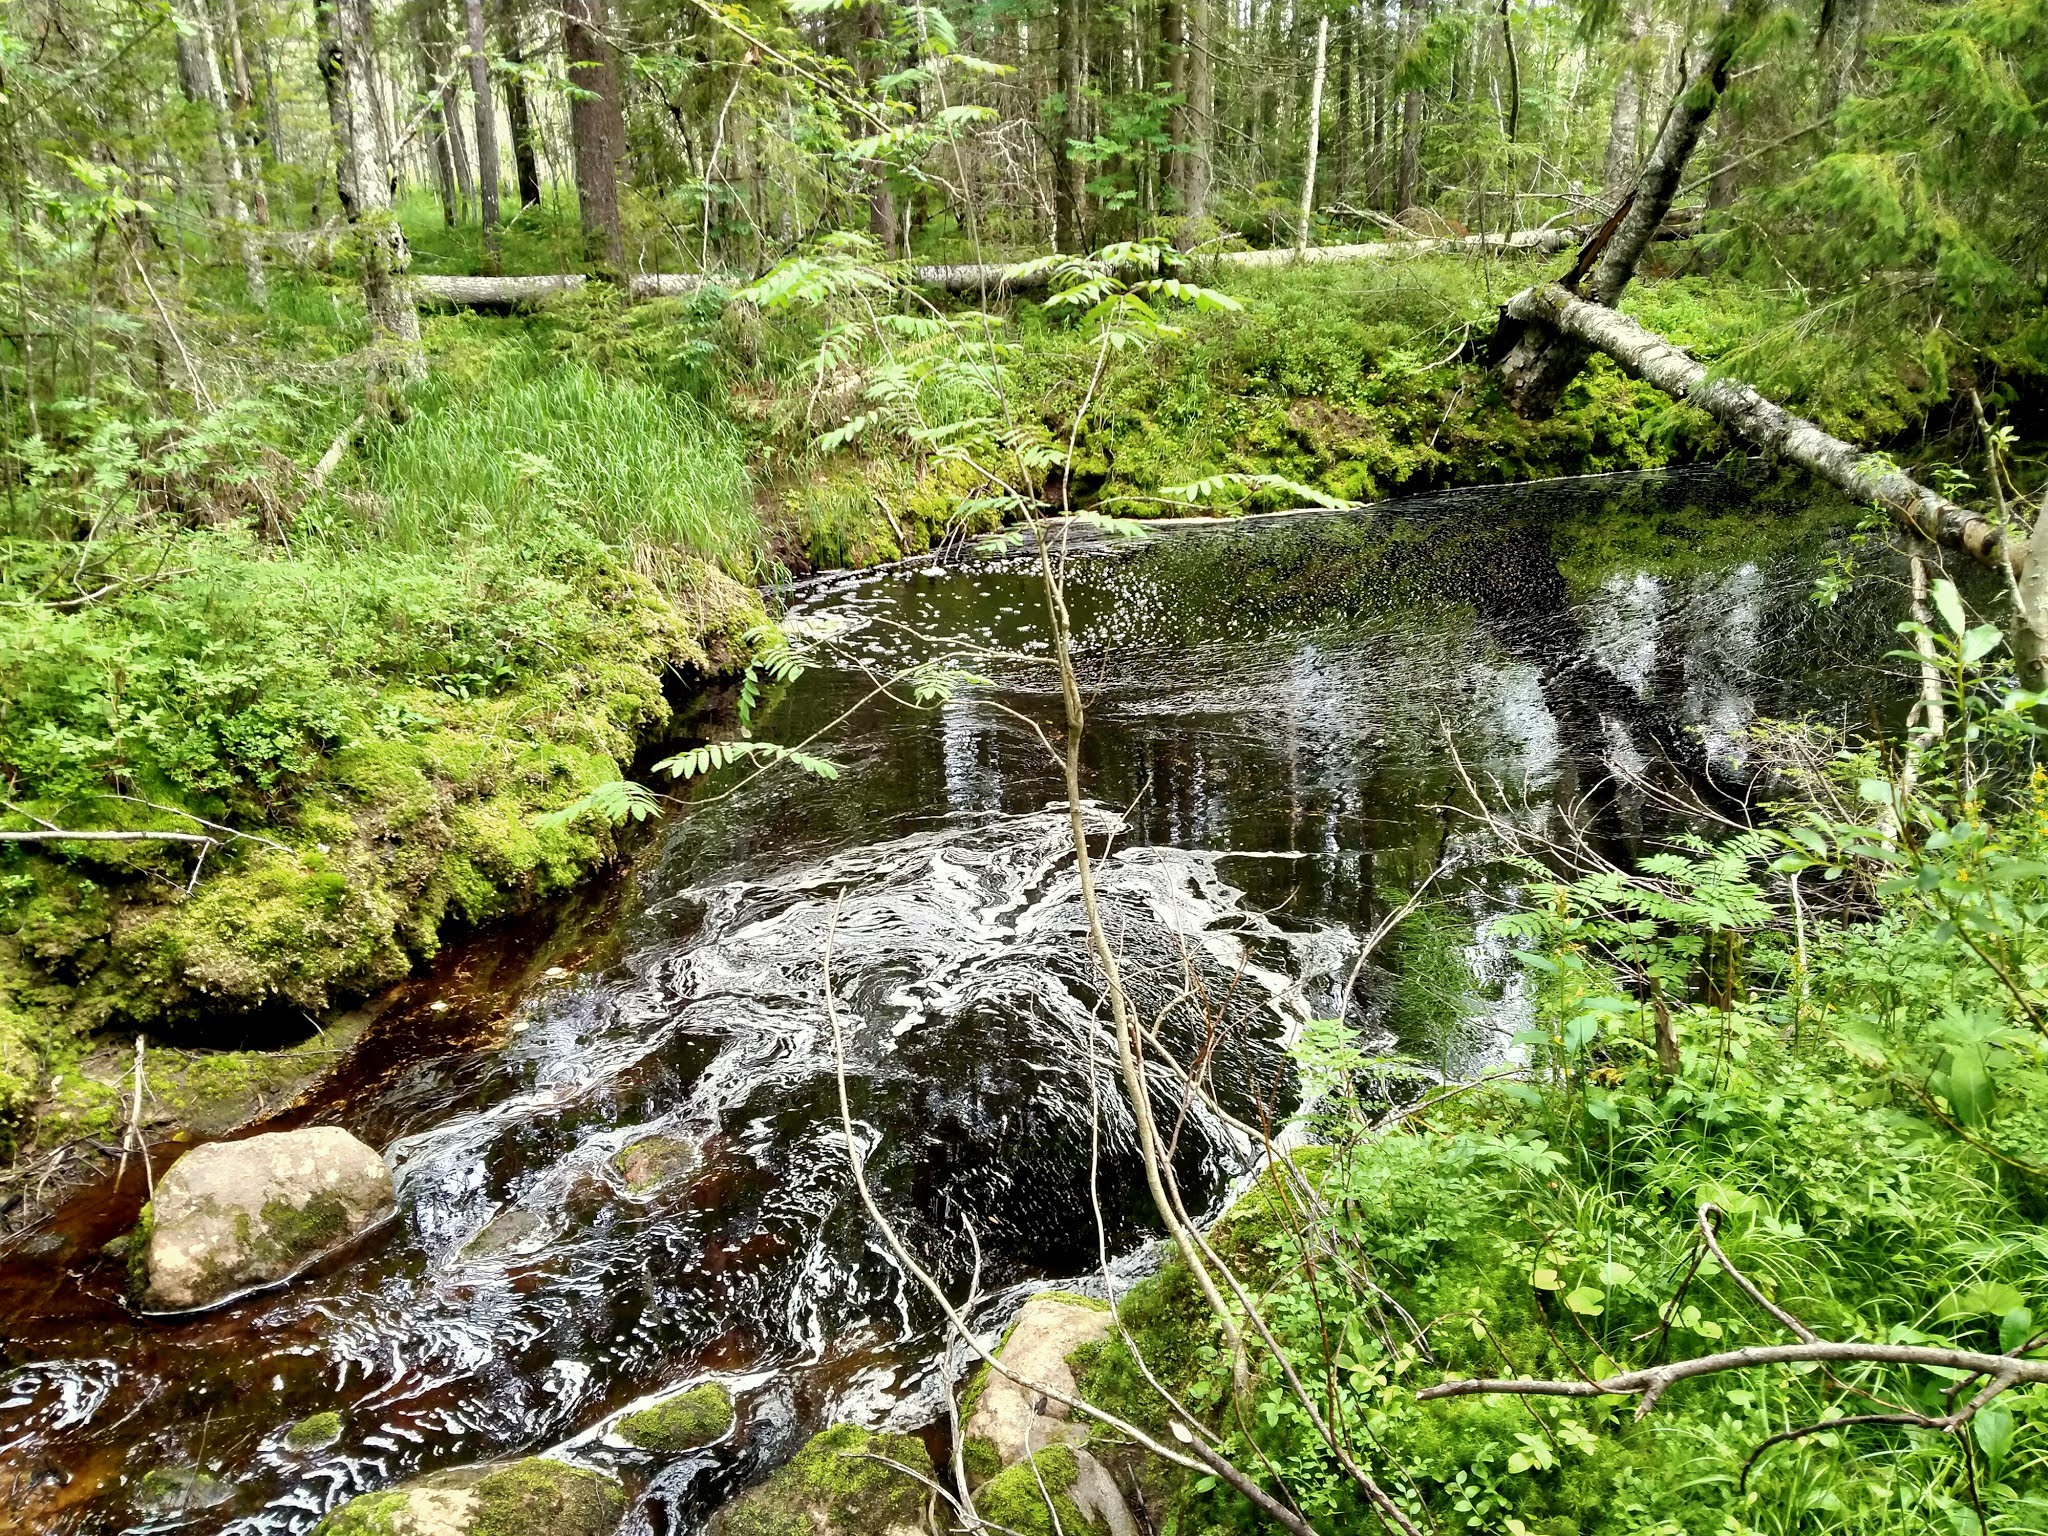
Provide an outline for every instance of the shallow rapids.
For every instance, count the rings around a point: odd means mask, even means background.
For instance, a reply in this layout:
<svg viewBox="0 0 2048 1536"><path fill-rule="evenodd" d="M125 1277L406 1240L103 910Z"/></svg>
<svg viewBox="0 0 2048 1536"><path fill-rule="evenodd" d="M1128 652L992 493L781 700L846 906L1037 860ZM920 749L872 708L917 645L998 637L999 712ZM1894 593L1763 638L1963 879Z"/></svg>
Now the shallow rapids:
<svg viewBox="0 0 2048 1536"><path fill-rule="evenodd" d="M797 742L911 660L975 646L988 683L926 710L879 698L817 745L842 776L715 780L647 837L610 897L498 945L483 1027L437 1043L433 987L466 974L460 948L363 1036L359 1096L325 1111L384 1149L397 1178L399 1217L293 1286L192 1321L140 1320L120 1303L121 1264L98 1253L120 1204L102 1195L7 1258L0 1402L1 1526L40 1531L304 1532L339 1499L426 1469L548 1449L621 1473L636 1496L628 1531L692 1532L722 1498L836 1417L921 1431L942 1414L934 1374L944 1336L853 1201L838 1103L836 1016L856 1134L881 1203L958 1297L981 1265L982 1320L993 1328L1030 1284L1141 1270L1153 1232L1086 937L1057 773L1031 725L1057 726L1033 569L1001 559L813 584L791 595L792 611L836 625L835 660L769 703L756 734ZM1885 709L1890 600L1877 583L1835 610L1809 598L1826 529L1807 492L1767 491L1717 474L1470 493L1397 509L1165 535L1076 553L1069 592L1090 699L1086 770L1106 921L1167 1055L1208 1059L1227 1122L1154 1067L1186 1191L1213 1211L1256 1152L1238 1122L1281 1130L1298 1092L1288 1049L1305 1021L1345 1012L1370 1050L1402 1050L1453 1073L1496 1054L1514 1013L1514 968L1484 932L1514 887L1470 822L1446 812L1468 775L1533 817L1572 816L1624 847L1661 823L1631 779L1662 779L1708 796L1740 793L1744 728L1758 713L1815 713L1858 726ZM1404 1032L1395 952L1345 992L1361 933L1441 860L1444 898L1465 923L1470 1023L1428 1039ZM628 1448L608 1425L649 1396L714 1375L740 1400L736 1447L667 1459ZM652 1182L629 1177L625 1153L655 1137L690 1148L688 1165ZM329 1449L292 1450L287 1428L331 1408L344 1428Z"/></svg>

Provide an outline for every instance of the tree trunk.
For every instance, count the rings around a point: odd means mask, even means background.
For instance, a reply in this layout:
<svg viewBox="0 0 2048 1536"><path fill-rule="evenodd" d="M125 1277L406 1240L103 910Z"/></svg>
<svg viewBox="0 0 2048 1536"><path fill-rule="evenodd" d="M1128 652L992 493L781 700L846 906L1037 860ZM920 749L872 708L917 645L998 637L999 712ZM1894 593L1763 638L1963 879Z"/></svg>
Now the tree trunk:
<svg viewBox="0 0 2048 1536"><path fill-rule="evenodd" d="M542 196L537 139L526 83L520 71L526 62L520 17L507 6L500 11L500 28L508 67L504 82L507 112L519 199L521 208L538 206Z"/></svg>
<svg viewBox="0 0 2048 1536"><path fill-rule="evenodd" d="M496 115L487 54L482 0L464 0L469 73L473 94L483 264L487 273L496 274L502 267L499 228L499 159L496 129Z"/></svg>
<svg viewBox="0 0 2048 1536"><path fill-rule="evenodd" d="M1399 260L1428 255L1522 253L1554 254L1580 243L1584 229L1538 228L1507 234L1434 239L1420 238L1310 248L1303 253L1288 247L1221 252L1210 258L1219 268L1262 269L1303 261L1310 263ZM422 276L411 281L423 295L457 306L510 307L539 301L585 284L582 274L553 274L532 277ZM909 277L918 284L960 294L1013 294L1042 291L1050 285L1051 274L1043 270L1014 280L1011 268L1000 263L965 264L913 266ZM669 296L699 290L707 279L705 274L634 274L626 284L631 297ZM721 279L736 286L746 282L745 274L727 273Z"/></svg>
<svg viewBox="0 0 2048 1536"><path fill-rule="evenodd" d="M616 71L609 42L602 33L607 21L604 0L564 0L562 15L570 83L579 89L569 102L570 132L582 226L591 258L621 272L625 263L617 181L617 163L623 151L623 122Z"/></svg>
<svg viewBox="0 0 2048 1536"><path fill-rule="evenodd" d="M1519 60L1511 23L1510 0L1499 0L1498 14L1508 73L1505 133L1510 145L1516 141L1518 133L1521 95Z"/></svg>
<svg viewBox="0 0 2048 1536"><path fill-rule="evenodd" d="M1989 520L1918 484L1880 455L1867 454L1766 399L1753 387L1728 378L1709 378L1707 369L1688 355L1610 307L1583 299L1555 283L1517 293L1505 306L1507 314L1537 330L1564 336L1586 350L1606 353L1626 372L1706 412L1739 438L1768 453L1813 472L1856 500L1883 508L1910 531L1999 571L2009 556L2016 579L2024 585L2030 566L2028 549L2011 541Z"/></svg>
<svg viewBox="0 0 2048 1536"><path fill-rule="evenodd" d="M869 230L889 260L896 256L899 238L898 212L894 191L887 179L887 165L878 159L863 163L863 170L869 178ZM881 48L885 33L881 7L871 4L861 7L855 59L856 75L865 89L871 86L879 72ZM706 198L711 196L707 185Z"/></svg>
<svg viewBox="0 0 2048 1536"><path fill-rule="evenodd" d="M1401 94L1401 129L1393 202L1396 215L1415 204L1419 192L1420 174L1420 154L1424 100L1421 90L1411 88ZM1419 38L1424 0L1402 0L1400 41L1395 64L1397 72L1406 67Z"/></svg>
<svg viewBox="0 0 2048 1536"><path fill-rule="evenodd" d="M1676 197L1682 175L1725 88L1730 59L1748 32L1755 8L1752 0L1737 0L1741 8L1725 10L1708 44L1699 73L1681 82L1666 114L1658 139L1635 182L1631 197L1590 274L1588 298L1609 308L1617 304ZM1549 414L1591 355L1582 343L1540 327L1522 334L1501 364L1501 375L1518 413L1536 419Z"/></svg>
<svg viewBox="0 0 2048 1536"><path fill-rule="evenodd" d="M1313 74L1306 116L1306 153L1296 243L1297 253L1306 252L1310 242L1319 149L1321 113L1326 77L1329 25L1328 17L1324 14L1318 22Z"/></svg>
<svg viewBox="0 0 2048 1536"><path fill-rule="evenodd" d="M368 61L361 46L362 32L341 10L350 0L313 0L319 64L326 90L336 147L338 188L357 240L366 312L377 350L372 362L372 386L424 377L417 310L404 280L410 252L394 215L387 164L381 160L374 120L377 107Z"/></svg>
<svg viewBox="0 0 2048 1536"><path fill-rule="evenodd" d="M1178 192L1184 181L1179 162L1186 152L1188 125L1186 24L1181 0L1162 0L1159 6L1158 61L1157 74L1173 104L1169 108L1165 127L1168 146L1159 159L1157 178L1160 187Z"/></svg>
<svg viewBox="0 0 2048 1536"><path fill-rule="evenodd" d="M267 227L270 220L267 193L262 168L261 136L255 127L253 117L253 94L240 23L240 0L222 0L222 10L232 74L233 104L236 128L243 153L244 180L248 193L252 219L257 225Z"/></svg>
<svg viewBox="0 0 2048 1536"><path fill-rule="evenodd" d="M1634 55L1641 36L1641 23L1631 16L1623 52L1624 61L1616 80L1602 182L1609 196L1618 202L1634 179L1636 172L1636 143L1641 111L1641 69Z"/></svg>
<svg viewBox="0 0 2048 1536"><path fill-rule="evenodd" d="M1186 150L1179 158L1180 175L1178 187L1183 213L1189 225L1183 243L1193 244L1196 226L1208 218L1212 178L1212 157L1214 148L1215 86L1212 54L1216 16L1216 0L1182 0L1186 46L1187 110Z"/></svg>
<svg viewBox="0 0 2048 1536"><path fill-rule="evenodd" d="M1331 185L1335 200L1340 204L1348 202L1351 191L1352 147L1356 134L1356 52L1357 12L1347 7L1340 25L1337 85L1337 126L1333 148Z"/></svg>
<svg viewBox="0 0 2048 1536"><path fill-rule="evenodd" d="M249 235L247 210L241 195L242 167L228 100L218 67L215 34L205 0L182 0L177 40L181 79L189 99L211 118L204 172L211 211L223 227L225 237L240 259L251 300L260 307L267 301L267 286L260 247Z"/></svg>
<svg viewBox="0 0 2048 1536"><path fill-rule="evenodd" d="M1734 106L1725 106L1717 124L1713 149L1714 165L1707 187L1707 208L1718 211L1732 206L1739 190L1743 137L1742 113Z"/></svg>
<svg viewBox="0 0 2048 1536"><path fill-rule="evenodd" d="M422 79L422 135L426 142L430 166L446 227L453 228L460 223L461 212L451 150L440 101L435 94L430 58L423 44L418 63Z"/></svg>
<svg viewBox="0 0 2048 1536"><path fill-rule="evenodd" d="M1061 110L1053 156L1055 177L1055 248L1062 252L1074 253L1084 248L1081 227L1083 196L1083 165L1071 152L1071 143L1084 140L1082 42L1085 19L1082 0L1056 0L1056 43Z"/></svg>

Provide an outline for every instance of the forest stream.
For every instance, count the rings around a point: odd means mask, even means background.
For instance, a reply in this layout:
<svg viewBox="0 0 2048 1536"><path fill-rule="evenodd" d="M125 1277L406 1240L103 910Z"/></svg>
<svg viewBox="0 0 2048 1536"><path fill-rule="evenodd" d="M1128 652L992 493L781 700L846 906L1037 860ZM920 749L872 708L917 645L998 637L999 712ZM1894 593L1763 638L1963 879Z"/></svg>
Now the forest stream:
<svg viewBox="0 0 2048 1536"><path fill-rule="evenodd" d="M125 1307L122 1261L99 1250L134 1220L142 1180L88 1193L0 1262L0 1527L40 1531L303 1532L340 1499L423 1470L544 1449L620 1473L635 1496L626 1531L685 1533L819 1426L845 1417L919 1433L945 1420L934 1377L944 1333L852 1199L822 984L828 944L857 1131L879 1199L958 1297L982 1252L980 1323L995 1330L1030 1287L1090 1288L1144 1270L1154 1230L1087 958L1057 771L1027 723L1055 724L1059 700L1044 672L1020 659L976 664L992 682L925 711L877 700L819 744L841 776L721 777L642 836L628 870L544 922L471 940L393 997L301 1119L335 1119L384 1152L396 1175L398 1215L294 1283L198 1318L145 1319ZM1815 604L1815 539L1771 539L1764 520L1811 510L1815 496L1712 471L1465 492L1374 510L1213 524L1094 544L1074 560L1067 591L1091 699L1085 766L1104 899L1136 999L1175 1053L1200 1050L1203 1014L1217 1023L1214 1076L1233 1115L1280 1129L1296 1094L1288 1048L1304 1021L1336 1012L1363 932L1439 861L1482 1005L1458 1031L1425 1035L1397 1002L1399 949L1368 970L1346 1006L1371 1043L1455 1076L1501 1056L1517 1013L1516 967L1486 929L1519 878L1461 815L1459 768L1532 817L1570 815L1631 850L1670 821L1633 779L1739 794L1748 722L1804 714L1859 727L1894 712L1883 656L1903 594L1866 580L1831 608ZM772 699L755 724L763 739L798 742L926 648L960 640L1026 655L1042 644L1042 586L1031 562L1015 554L805 583L788 595L794 615L838 621L843 657ZM708 1376L732 1387L740 1423L728 1441L677 1460L632 1450L608 1430L630 1405ZM1197 1104L1176 1133L1184 1184L1214 1213L1257 1149ZM338 1442L295 1450L286 1430L323 1410L340 1413ZM1754 548L1729 554L1690 530L1755 517ZM1650 530L1602 559L1571 528Z"/></svg>

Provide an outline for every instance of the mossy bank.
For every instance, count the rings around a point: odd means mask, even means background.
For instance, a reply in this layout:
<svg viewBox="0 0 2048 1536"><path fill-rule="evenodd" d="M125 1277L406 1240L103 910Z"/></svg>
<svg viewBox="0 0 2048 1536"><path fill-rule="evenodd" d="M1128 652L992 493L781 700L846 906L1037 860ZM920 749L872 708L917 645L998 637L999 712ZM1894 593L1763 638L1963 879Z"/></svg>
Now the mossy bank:
<svg viewBox="0 0 2048 1536"><path fill-rule="evenodd" d="M127 1033L145 1030L160 1043L146 1059L152 1111L207 1131L321 1066L348 1037L314 1038L293 1053L186 1051L272 1032L304 1037L305 1021L402 977L453 933L519 913L581 880L615 853L615 832L600 816L559 824L547 816L628 771L641 747L671 734L695 689L744 663L747 632L765 618L756 594L707 565L671 560L657 580L596 547L548 572L511 576L532 632L500 635L500 675L468 688L447 679L368 677L355 687L308 666L310 700L291 696L293 658L274 643L246 658L255 683L219 708L214 725L232 748L270 724L270 772L224 771L212 795L79 793L47 819L131 829L201 825L155 806L177 800L224 828L217 843L51 843L13 850L0 870L0 1154L83 1135L109 1140L125 1111ZM170 588L158 600L197 608L207 597ZM91 1052L117 1030L123 1051L94 1061ZM175 690L183 656L159 670ZM36 657L16 655L8 672L32 670Z"/></svg>

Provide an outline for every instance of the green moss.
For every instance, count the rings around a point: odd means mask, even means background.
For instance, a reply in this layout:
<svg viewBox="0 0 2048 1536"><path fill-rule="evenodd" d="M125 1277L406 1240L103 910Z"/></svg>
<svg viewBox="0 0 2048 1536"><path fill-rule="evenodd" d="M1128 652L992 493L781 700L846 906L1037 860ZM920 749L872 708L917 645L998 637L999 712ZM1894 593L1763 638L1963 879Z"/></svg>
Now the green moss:
<svg viewBox="0 0 2048 1536"><path fill-rule="evenodd" d="M493 1467L458 1469L426 1476L395 1488L359 1496L329 1513L314 1530L314 1536L407 1536L415 1527L409 1513L413 1490L445 1489L470 1491L475 1498L462 1536L609 1536L625 1509L624 1491L613 1479L541 1456Z"/></svg>
<svg viewBox="0 0 2048 1536"><path fill-rule="evenodd" d="M678 1452L699 1448L724 1436L734 1424L733 1399L724 1384L704 1383L623 1418L618 1424L619 1435L632 1445L649 1451Z"/></svg>
<svg viewBox="0 0 2048 1536"><path fill-rule="evenodd" d="M812 1438L791 1462L722 1511L714 1525L721 1536L876 1536L896 1524L915 1528L921 1520L926 1491L912 1479L867 1457L879 1454L929 1476L932 1467L923 1443L913 1437L872 1432L855 1425L839 1425Z"/></svg>
<svg viewBox="0 0 2048 1536"><path fill-rule="evenodd" d="M125 1256L125 1270L130 1298L141 1299L146 1292L149 1280L148 1255L154 1221L153 1203L145 1203L139 1214L137 1224L128 1235Z"/></svg>
<svg viewBox="0 0 2048 1536"><path fill-rule="evenodd" d="M488 1472L475 1485L478 1502L467 1536L534 1536L541 1531L553 1536L608 1536L623 1513L626 1501L622 1488L610 1478L543 1457L533 1457Z"/></svg>
<svg viewBox="0 0 2048 1536"><path fill-rule="evenodd" d="M961 1456L970 1486L977 1488L1002 1471L1000 1454L994 1442L984 1436L976 1435L967 1437L961 1447ZM961 1416L963 1423L969 1415L963 1410Z"/></svg>
<svg viewBox="0 0 2048 1536"><path fill-rule="evenodd" d="M325 1450L338 1442L342 1433L342 1421L338 1411L329 1410L310 1415L294 1423L283 1437L287 1448L303 1453Z"/></svg>
<svg viewBox="0 0 2048 1536"><path fill-rule="evenodd" d="M349 1233L351 1223L348 1209L338 1198L328 1195L316 1195L302 1206L294 1206L280 1198L266 1202L259 1213L264 1229L264 1244L281 1258L290 1259L314 1254L336 1243Z"/></svg>
<svg viewBox="0 0 2048 1536"><path fill-rule="evenodd" d="M978 1489L975 1500L977 1511L988 1521L1025 1536L1054 1536L1056 1531L1068 1533L1101 1533L1105 1526L1085 1518L1070 1496L1078 1475L1074 1452L1066 1446L1052 1446L996 1474Z"/></svg>
<svg viewBox="0 0 2048 1536"><path fill-rule="evenodd" d="M400 1520L408 1508L409 1500L405 1490L393 1489L359 1496L348 1501L331 1512L314 1528L313 1536L403 1536Z"/></svg>

